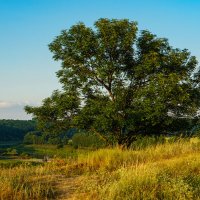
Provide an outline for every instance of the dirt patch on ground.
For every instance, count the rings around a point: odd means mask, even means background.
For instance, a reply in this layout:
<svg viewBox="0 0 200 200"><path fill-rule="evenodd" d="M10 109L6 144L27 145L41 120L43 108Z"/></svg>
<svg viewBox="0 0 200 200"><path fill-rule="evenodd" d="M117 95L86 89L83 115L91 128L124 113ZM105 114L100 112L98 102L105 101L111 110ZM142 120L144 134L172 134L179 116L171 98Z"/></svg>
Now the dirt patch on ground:
<svg viewBox="0 0 200 200"><path fill-rule="evenodd" d="M85 195L81 192L81 188L83 181L82 183L82 178L81 176L69 177L62 176L58 176L56 179L55 185L54 186L56 194L55 193L56 198L54 199L59 200L77 200L84 199L83 196Z"/></svg>

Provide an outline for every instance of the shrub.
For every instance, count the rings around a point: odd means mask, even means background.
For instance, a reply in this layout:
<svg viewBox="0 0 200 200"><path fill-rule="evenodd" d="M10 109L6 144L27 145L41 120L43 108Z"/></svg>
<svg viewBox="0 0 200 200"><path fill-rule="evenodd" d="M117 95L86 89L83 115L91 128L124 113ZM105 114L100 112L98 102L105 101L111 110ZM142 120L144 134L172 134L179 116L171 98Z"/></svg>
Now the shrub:
<svg viewBox="0 0 200 200"><path fill-rule="evenodd" d="M104 147L106 145L105 141L96 135L92 133L86 132L79 132L75 134L72 138L72 143L74 147L84 147L99 148Z"/></svg>

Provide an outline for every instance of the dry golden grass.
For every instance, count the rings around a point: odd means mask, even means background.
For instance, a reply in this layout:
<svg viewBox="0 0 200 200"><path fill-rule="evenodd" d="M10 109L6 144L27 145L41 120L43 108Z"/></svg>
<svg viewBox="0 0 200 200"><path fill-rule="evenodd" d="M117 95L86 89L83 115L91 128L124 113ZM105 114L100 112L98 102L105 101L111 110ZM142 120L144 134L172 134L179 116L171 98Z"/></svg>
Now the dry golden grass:
<svg viewBox="0 0 200 200"><path fill-rule="evenodd" d="M29 199L45 199L48 197L53 197L53 190L52 185L53 177L50 170L47 168L43 166L38 167L22 166L18 166L20 167L16 167L8 169L1 169L0 174L0 199L14 199L18 200Z"/></svg>
<svg viewBox="0 0 200 200"><path fill-rule="evenodd" d="M195 139L195 141L185 141L181 140L178 142L171 144L167 143L163 145L152 146L143 150L135 151L129 150L123 151L119 149L103 149L93 153L89 153L87 157L80 157L78 161L80 167L89 173L85 178L84 190L86 194L83 199L100 199L113 200L122 199L126 200L151 199L171 199L169 200L178 199L182 200L187 199L200 199L200 145L199 140Z"/></svg>
<svg viewBox="0 0 200 200"><path fill-rule="evenodd" d="M137 151L131 150L122 150L118 148L102 149L86 154L82 154L73 159L58 159L40 166L35 166L23 165L16 167L5 169L1 169L0 174L0 199L4 200L11 199L20 200L27 199L57 199L61 197L64 199L95 199L118 200L159 199L170 199L168 200L178 199L182 200L187 199L200 199L200 139L194 138L189 141L182 140L172 143L168 143L151 146Z"/></svg>

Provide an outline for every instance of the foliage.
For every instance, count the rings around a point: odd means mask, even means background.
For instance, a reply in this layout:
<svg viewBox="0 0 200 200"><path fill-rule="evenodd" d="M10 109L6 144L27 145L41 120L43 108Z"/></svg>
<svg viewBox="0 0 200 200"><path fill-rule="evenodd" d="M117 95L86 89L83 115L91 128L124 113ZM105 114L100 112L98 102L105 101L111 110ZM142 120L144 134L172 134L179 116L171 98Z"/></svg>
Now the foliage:
<svg viewBox="0 0 200 200"><path fill-rule="evenodd" d="M97 148L101 148L106 146L106 142L103 139L96 135L91 133L80 131L82 132L79 132L73 135L72 139L72 143L74 147L88 147Z"/></svg>
<svg viewBox="0 0 200 200"><path fill-rule="evenodd" d="M31 131L33 132L29 132L24 136L24 140L23 140L25 144L42 144L43 143L42 140L41 133L37 131Z"/></svg>
<svg viewBox="0 0 200 200"><path fill-rule="evenodd" d="M200 124L198 123L194 126L193 127L191 131L191 135L195 136L200 138Z"/></svg>
<svg viewBox="0 0 200 200"><path fill-rule="evenodd" d="M17 155L18 153L16 149L14 149L8 148L7 150L7 154L13 155Z"/></svg>
<svg viewBox="0 0 200 200"><path fill-rule="evenodd" d="M36 122L33 120L0 120L0 140L1 142L6 141L12 141L23 140L24 135L28 132L31 131L35 130L36 126Z"/></svg>
<svg viewBox="0 0 200 200"><path fill-rule="evenodd" d="M131 147L131 149L135 150L139 150L143 149L148 148L151 146L160 145L158 144L163 144L167 141L171 140L173 138L171 137L172 138L167 138L167 137L160 135L162 136L158 136L156 135L154 136L138 136L136 141L133 142L130 147ZM175 135L174 137L176 137Z"/></svg>
<svg viewBox="0 0 200 200"><path fill-rule="evenodd" d="M53 133L43 132L43 133L39 131L30 131L32 132L28 132L24 137L24 141L22 141L26 144L49 144L64 145L68 143L68 136L72 137L72 132L67 132L69 131L58 133Z"/></svg>
<svg viewBox="0 0 200 200"><path fill-rule="evenodd" d="M182 50L171 47L166 39L160 38L146 30L142 31L138 34L137 23L125 19L121 20L111 19L100 19L94 23L94 28L87 27L82 23L78 23L67 30L63 30L49 46L50 50L53 54L54 59L61 62L61 69L56 73L63 87L62 91L55 90L51 97L45 98L41 107L33 107L27 106L26 111L33 114L37 119L39 124L39 128L43 131L56 132L74 127L83 130L88 130L100 135L106 140L111 143L116 142L120 145L130 146L135 139L137 135L145 135L169 133L177 131L183 123L183 118L192 119L196 114L199 107L199 87L200 73L197 68L197 61L195 57L190 55L190 53L187 49Z"/></svg>

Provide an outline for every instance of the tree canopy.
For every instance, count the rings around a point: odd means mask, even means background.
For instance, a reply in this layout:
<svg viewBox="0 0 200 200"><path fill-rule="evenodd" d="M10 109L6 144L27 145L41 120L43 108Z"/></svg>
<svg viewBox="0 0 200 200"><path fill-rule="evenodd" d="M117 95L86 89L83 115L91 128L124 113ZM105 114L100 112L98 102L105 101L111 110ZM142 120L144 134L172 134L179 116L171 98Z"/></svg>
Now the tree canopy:
<svg viewBox="0 0 200 200"><path fill-rule="evenodd" d="M100 19L94 23L94 28L87 27L84 23L78 23L67 30L63 30L60 35L56 37L49 47L54 59L61 62L61 69L57 72L57 76L62 86L62 91L55 90L51 97L44 99L43 104L39 107L34 107L26 106L26 111L33 114L37 118L40 129L48 131L56 132L74 127L95 132L107 141L113 141L123 145L129 146L138 134L142 135L167 133L170 131L176 131L180 124L182 119L186 117L191 118L196 116L199 105L199 73L196 59L187 49L181 50L170 46L167 39L158 37L147 30L138 32L137 23L126 19L119 20L115 19Z"/></svg>

